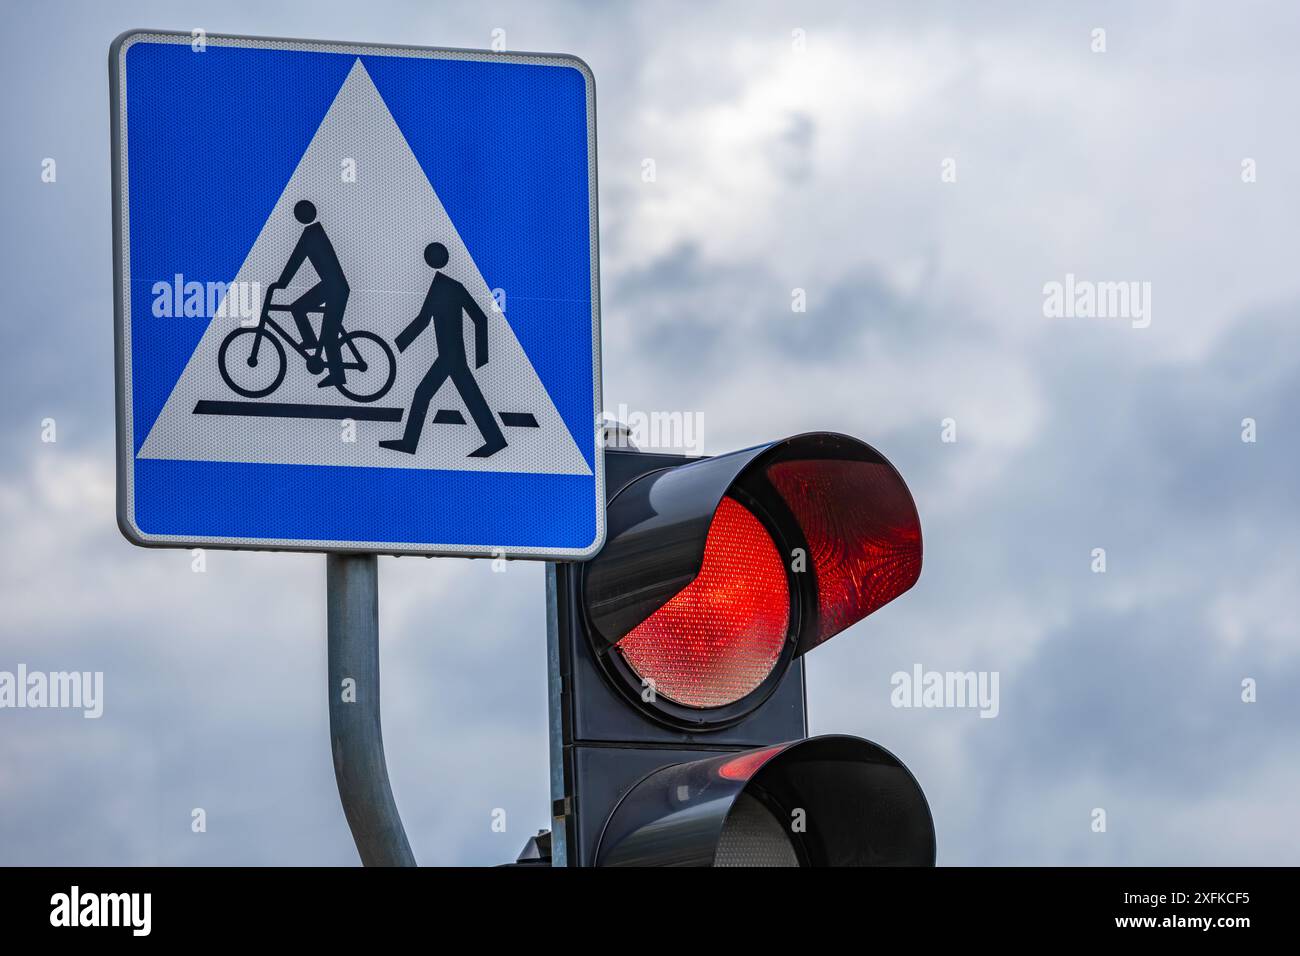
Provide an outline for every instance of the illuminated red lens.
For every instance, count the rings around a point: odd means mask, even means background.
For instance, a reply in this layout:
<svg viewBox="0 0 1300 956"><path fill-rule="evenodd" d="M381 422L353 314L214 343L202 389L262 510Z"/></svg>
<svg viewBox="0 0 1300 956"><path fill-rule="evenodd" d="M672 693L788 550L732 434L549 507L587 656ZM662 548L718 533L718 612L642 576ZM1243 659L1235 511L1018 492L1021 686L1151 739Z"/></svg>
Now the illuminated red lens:
<svg viewBox="0 0 1300 956"><path fill-rule="evenodd" d="M719 767L718 772L722 778L734 780L747 780L771 757L785 748L785 743L745 753L726 762Z"/></svg>
<svg viewBox="0 0 1300 956"><path fill-rule="evenodd" d="M818 583L818 621L803 650L823 642L908 590L919 578L922 556L921 531L915 506L901 478L885 463L841 460L782 461L771 466L767 474L797 520L807 540Z"/></svg>
<svg viewBox="0 0 1300 956"><path fill-rule="evenodd" d="M790 624L790 593L784 563L769 533L750 511L734 499L725 496L716 511L706 538L702 567L693 581L615 645L639 677L653 681L656 695L690 707L707 708L729 705L754 691L771 672L781 654Z"/></svg>

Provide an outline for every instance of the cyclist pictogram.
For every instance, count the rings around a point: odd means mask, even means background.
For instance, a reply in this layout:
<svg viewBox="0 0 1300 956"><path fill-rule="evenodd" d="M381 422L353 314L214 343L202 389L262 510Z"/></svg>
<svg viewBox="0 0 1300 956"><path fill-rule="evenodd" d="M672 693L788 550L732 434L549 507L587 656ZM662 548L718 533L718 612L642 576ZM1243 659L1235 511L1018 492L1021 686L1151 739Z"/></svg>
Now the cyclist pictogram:
<svg viewBox="0 0 1300 956"><path fill-rule="evenodd" d="M392 349L380 336L366 330L345 332L341 323L350 291L336 254L310 201L300 200L294 207L295 218L306 226L278 281L267 287L257 326L236 329L223 339L218 354L218 367L223 381L235 392L248 398L263 398L276 390L284 380L287 368L286 344L303 359L309 372L316 375L328 367L328 374L316 384L320 387L334 386L344 396L358 402L374 402L388 392L395 378L396 367ZM308 262L316 272L319 281L289 304L274 304L274 297L285 289L298 270ZM297 340L272 317L272 313L287 313L293 317L299 336ZM316 335L310 320L312 313L321 315L320 334Z"/></svg>

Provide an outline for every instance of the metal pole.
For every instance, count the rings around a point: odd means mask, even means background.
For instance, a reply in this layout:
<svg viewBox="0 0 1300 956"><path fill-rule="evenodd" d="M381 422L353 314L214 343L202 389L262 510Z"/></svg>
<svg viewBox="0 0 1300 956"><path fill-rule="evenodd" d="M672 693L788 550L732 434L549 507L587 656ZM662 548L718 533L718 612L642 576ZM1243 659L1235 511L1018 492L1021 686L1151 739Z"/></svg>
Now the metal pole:
<svg viewBox="0 0 1300 956"><path fill-rule="evenodd" d="M336 780L343 809L364 866L416 866L390 787L383 747L380 714L380 681L378 635L378 558L372 554L327 554L328 688L331 743Z"/></svg>
<svg viewBox="0 0 1300 956"><path fill-rule="evenodd" d="M550 785L552 810L551 833L551 867L567 867L567 814L562 809L559 815L554 812L557 807L562 808L565 794L563 756L562 675L560 656L558 573L557 564L548 562L545 566L547 633L548 695Z"/></svg>

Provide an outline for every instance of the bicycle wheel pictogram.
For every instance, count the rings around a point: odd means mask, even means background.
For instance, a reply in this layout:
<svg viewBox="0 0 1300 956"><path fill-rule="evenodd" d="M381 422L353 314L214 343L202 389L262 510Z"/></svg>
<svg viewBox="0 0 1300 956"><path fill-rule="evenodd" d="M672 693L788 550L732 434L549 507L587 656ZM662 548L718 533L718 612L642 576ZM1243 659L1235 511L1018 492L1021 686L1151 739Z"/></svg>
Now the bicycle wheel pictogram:
<svg viewBox="0 0 1300 956"><path fill-rule="evenodd" d="M395 379L396 369L395 357L390 346L379 336L368 331L356 331L343 334L340 339L340 351L343 356L343 368L346 374L346 381L335 385L341 394L354 401L366 403L378 400L389 391Z"/></svg>
<svg viewBox="0 0 1300 956"><path fill-rule="evenodd" d="M262 398L277 389L286 375L287 360L284 348L276 336L259 327L234 329L222 342L218 354L218 368L223 381L236 393L249 398Z"/></svg>

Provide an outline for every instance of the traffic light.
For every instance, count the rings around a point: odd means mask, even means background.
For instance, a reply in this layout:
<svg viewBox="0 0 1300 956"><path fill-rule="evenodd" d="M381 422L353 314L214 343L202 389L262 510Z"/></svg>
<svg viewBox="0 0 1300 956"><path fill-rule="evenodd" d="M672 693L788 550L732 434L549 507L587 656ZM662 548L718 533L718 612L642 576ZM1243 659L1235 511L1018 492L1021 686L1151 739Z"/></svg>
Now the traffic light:
<svg viewBox="0 0 1300 956"><path fill-rule="evenodd" d="M935 833L926 798L905 765L877 744L849 736L807 737L803 655L912 587L920 574L922 547L919 519L910 493L896 470L873 448L843 435L814 432L707 459L606 449L607 537L603 550L587 563L548 565L552 711L553 861L558 865L933 865Z"/></svg>

